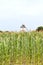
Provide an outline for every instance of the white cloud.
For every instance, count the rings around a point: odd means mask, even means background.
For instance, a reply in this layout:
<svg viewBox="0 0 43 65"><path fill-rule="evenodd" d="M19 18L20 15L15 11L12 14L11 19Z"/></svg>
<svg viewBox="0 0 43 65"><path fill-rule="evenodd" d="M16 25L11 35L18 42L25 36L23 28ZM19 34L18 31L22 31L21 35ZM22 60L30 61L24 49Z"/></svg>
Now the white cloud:
<svg viewBox="0 0 43 65"><path fill-rule="evenodd" d="M24 0L2 0L2 1L0 1L0 16L4 15L5 16L6 15L6 16L9 15L12 16L14 14L14 15L16 14L16 15L22 15L23 14L24 15L24 14L27 14L27 15L32 15L32 16L40 15L40 13L42 13L43 12L43 4L37 3L34 4L34 0L33 0L33 3L32 0L31 0L31 2L27 0L27 1L26 0L24 1ZM32 3L31 2L32 2Z"/></svg>

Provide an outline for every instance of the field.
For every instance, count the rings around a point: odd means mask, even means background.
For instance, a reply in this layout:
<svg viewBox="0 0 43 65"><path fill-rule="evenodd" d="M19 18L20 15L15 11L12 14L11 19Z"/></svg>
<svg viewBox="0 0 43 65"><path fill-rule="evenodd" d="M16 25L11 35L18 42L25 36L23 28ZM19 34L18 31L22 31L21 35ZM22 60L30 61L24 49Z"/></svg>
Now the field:
<svg viewBox="0 0 43 65"><path fill-rule="evenodd" d="M32 31L34 32L0 32L0 65L43 65L43 32L38 32L34 31L36 32Z"/></svg>

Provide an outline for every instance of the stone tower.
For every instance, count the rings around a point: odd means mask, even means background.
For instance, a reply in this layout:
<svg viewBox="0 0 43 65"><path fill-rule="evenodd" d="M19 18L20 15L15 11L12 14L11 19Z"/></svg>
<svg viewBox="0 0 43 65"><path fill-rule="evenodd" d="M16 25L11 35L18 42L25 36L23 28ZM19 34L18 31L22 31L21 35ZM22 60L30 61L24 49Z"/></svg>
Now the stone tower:
<svg viewBox="0 0 43 65"><path fill-rule="evenodd" d="M24 32L28 30L27 29L25 25L23 23L21 27L20 27L22 32L23 30Z"/></svg>

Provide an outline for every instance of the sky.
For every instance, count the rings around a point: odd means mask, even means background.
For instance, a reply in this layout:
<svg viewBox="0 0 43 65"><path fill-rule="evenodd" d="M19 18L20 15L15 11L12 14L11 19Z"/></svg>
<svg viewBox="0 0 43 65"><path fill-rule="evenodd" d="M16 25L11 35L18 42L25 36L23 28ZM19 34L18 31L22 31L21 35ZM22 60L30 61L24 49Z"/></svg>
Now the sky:
<svg viewBox="0 0 43 65"><path fill-rule="evenodd" d="M32 29L30 30L34 30L39 26L43 26L43 0L0 0L0 30L7 31L15 31L19 30L21 25L24 24L25 24L25 25L28 29L28 30Z"/></svg>

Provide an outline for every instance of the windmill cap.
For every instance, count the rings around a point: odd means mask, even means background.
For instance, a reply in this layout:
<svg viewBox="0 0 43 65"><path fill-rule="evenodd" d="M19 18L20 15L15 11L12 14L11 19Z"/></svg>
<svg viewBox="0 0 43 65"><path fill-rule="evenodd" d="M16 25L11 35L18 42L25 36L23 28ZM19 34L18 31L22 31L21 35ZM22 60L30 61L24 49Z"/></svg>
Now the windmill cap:
<svg viewBox="0 0 43 65"><path fill-rule="evenodd" d="M23 25L19 28L26 28L25 25Z"/></svg>

